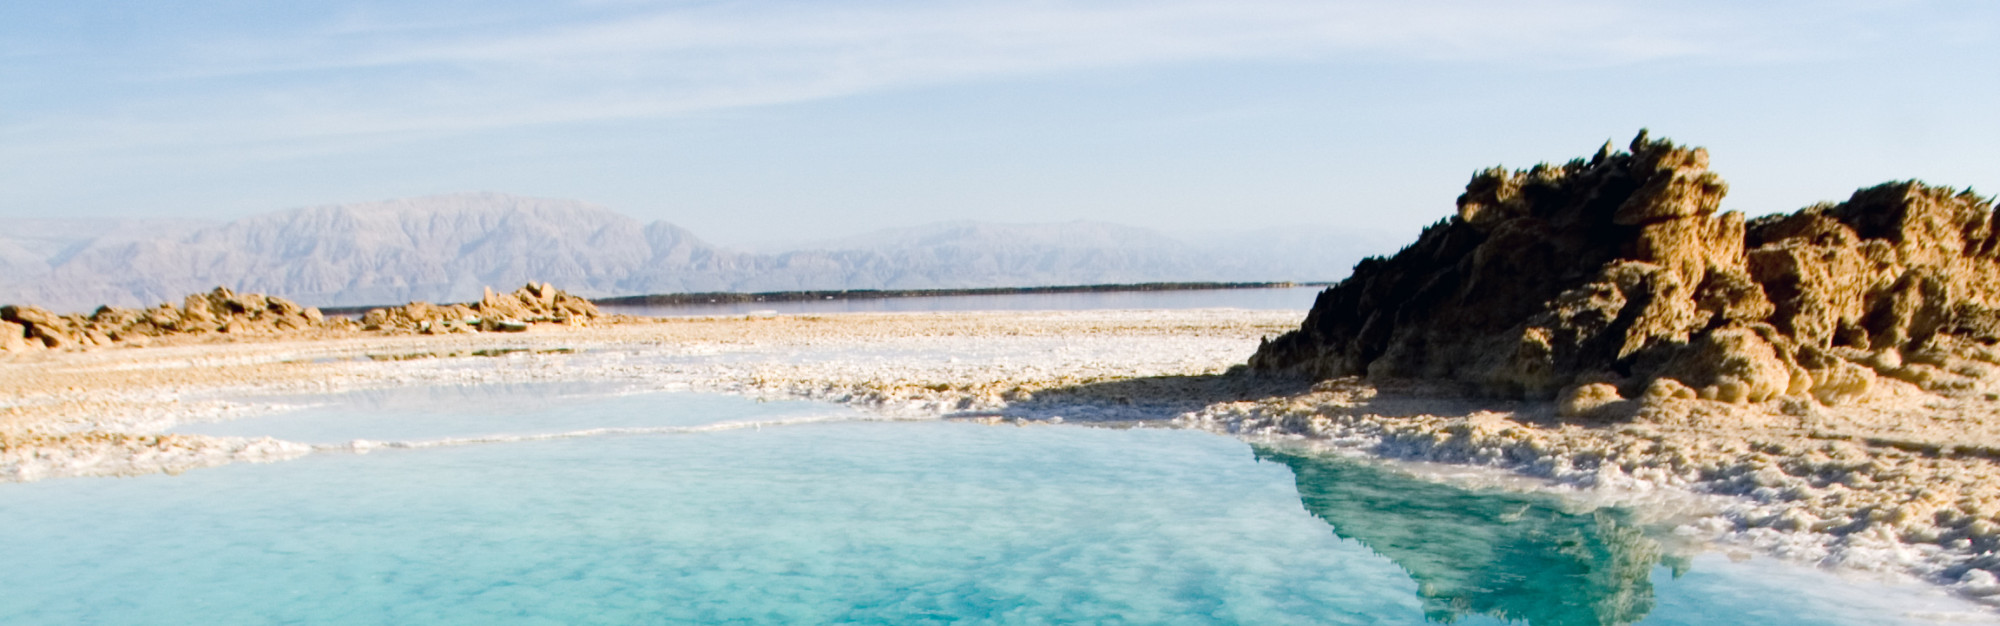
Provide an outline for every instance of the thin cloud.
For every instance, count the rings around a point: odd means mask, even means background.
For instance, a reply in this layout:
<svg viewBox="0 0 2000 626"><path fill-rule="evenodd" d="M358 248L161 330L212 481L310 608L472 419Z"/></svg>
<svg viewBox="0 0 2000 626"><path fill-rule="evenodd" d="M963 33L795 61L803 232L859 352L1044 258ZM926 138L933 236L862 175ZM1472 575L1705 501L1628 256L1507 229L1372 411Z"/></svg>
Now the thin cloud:
<svg viewBox="0 0 2000 626"><path fill-rule="evenodd" d="M706 110L797 102L888 89L1099 69L1201 61L1362 59L1426 63L1513 63L1552 67L1586 67L1682 59L1788 58L1813 53L1814 42L1768 21L1774 12L1751 14L1733 8L1556 0L1525 2L1433 1L1397 3L1242 0L1223 2L1165 0L1084 4L976 2L840 4L707 3L648 11L622 10L566 19L467 20L344 18L298 34L187 45L182 55L152 61L172 69L147 77L143 96L118 102L76 103L62 112L25 112L3 133L16 138L47 137L69 152L148 143L223 146L367 137L424 136L520 126L672 116Z"/></svg>
<svg viewBox="0 0 2000 626"><path fill-rule="evenodd" d="M238 51L218 50L215 67L203 68L213 76L445 64L496 65L518 68L618 66L622 61L679 66L710 60L812 61L812 54L894 50L960 66L975 74L995 58L1020 66L1120 64L1219 57L1320 56L1347 51L1367 51L1438 60L1519 60L1524 57L1613 63L1726 50L1711 25L1683 15L1583 2L1496 3L1435 1L1389 4L1268 1L1158 2L1104 5L953 3L906 7L805 5L777 12L734 5L625 16L610 20L563 23L505 33L453 33L426 26L421 41L382 36L404 32L401 26L367 30L368 37L353 37L354 28L344 25L319 42L240 42ZM1634 48L1633 40L1670 43L1665 48Z"/></svg>

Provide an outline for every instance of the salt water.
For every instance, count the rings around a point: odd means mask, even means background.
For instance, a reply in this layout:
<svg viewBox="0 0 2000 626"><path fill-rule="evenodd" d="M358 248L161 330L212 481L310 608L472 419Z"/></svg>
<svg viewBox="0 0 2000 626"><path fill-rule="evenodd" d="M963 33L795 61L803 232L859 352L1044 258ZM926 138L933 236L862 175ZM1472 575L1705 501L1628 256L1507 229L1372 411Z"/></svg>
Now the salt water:
<svg viewBox="0 0 2000 626"><path fill-rule="evenodd" d="M322 398L318 408L261 418L185 427L184 432L267 435L337 447L357 439L435 447L349 446L279 463L230 465L171 476L57 480L0 487L0 623L231 624L779 624L802 623L1419 624L1878 624L1985 618L1973 606L1921 585L1872 583L1766 559L1666 556L1656 530L1633 526L1615 509L1576 513L1552 496L1465 489L1418 480L1389 466L1254 446L1235 439L1192 431L883 421L837 406L686 393L612 394L600 387L531 385L368 392Z"/></svg>

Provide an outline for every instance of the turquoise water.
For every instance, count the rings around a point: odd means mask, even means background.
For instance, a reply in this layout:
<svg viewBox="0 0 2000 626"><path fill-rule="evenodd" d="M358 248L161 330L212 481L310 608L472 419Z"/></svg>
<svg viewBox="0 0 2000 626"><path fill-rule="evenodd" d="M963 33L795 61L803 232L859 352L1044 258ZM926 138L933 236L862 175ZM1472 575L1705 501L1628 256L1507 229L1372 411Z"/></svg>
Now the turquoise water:
<svg viewBox="0 0 2000 626"><path fill-rule="evenodd" d="M185 428L189 432L268 433L307 441L404 440L563 432L609 425L664 428L755 422L766 426L318 454L285 463L235 465L168 476L0 484L0 623L527 623L831 623L1422 624L1427 622L1569 624L1868 624L1924 621L1917 611L1965 611L1967 607L1919 587L1871 585L1761 559L1739 564L1708 556L1664 565L1658 544L1614 510L1572 514L1551 497L1461 489L1422 481L1384 466L1271 449L1199 432L923 422L802 421L857 417L842 407L694 394L602 395L601 388L527 386L355 394L301 413Z"/></svg>

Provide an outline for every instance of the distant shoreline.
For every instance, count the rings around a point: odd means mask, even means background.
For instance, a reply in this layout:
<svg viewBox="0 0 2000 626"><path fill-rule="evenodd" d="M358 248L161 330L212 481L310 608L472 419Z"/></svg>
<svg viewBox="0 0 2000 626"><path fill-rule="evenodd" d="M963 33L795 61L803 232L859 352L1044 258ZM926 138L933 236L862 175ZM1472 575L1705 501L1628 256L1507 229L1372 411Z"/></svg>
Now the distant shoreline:
<svg viewBox="0 0 2000 626"><path fill-rule="evenodd" d="M1170 282L1017 287L881 290L875 289L754 292L713 292L660 294L598 298L590 299L594 305L616 307L651 306L686 306L767 302L771 303L834 300L867 300L900 298L1044 294L1267 289L1330 286L1334 282L1278 282ZM357 315L394 305L319 307L324 315Z"/></svg>
<svg viewBox="0 0 2000 626"><path fill-rule="evenodd" d="M899 298L1047 294L1133 292L1292 288L1306 286L1327 286L1333 283L1280 281L1276 282L1172 282L1018 287L884 290L875 289L786 291L749 293L737 292L717 292L646 295L591 299L598 306L672 306L766 302L788 302L834 300L862 300Z"/></svg>

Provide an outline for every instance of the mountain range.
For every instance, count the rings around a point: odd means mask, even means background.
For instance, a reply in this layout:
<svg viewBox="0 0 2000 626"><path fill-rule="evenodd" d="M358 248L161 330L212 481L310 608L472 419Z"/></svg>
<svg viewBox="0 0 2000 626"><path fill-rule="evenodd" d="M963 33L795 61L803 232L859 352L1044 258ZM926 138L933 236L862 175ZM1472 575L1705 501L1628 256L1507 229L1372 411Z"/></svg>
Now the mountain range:
<svg viewBox="0 0 2000 626"><path fill-rule="evenodd" d="M451 302L477 299L484 288L544 281L578 294L594 297L682 292L957 288L1184 281L1324 281L1342 278L1363 255L1393 252L1392 238L1322 228L1293 228L1177 237L1140 227L1085 221L1045 224L946 222L750 251L713 245L666 221L645 222L580 201L472 193L287 210L218 223L191 220L17 219L0 237L0 302L31 303L59 310L86 311L100 305L145 306L220 286L282 296L314 306L350 306L418 301Z"/></svg>

